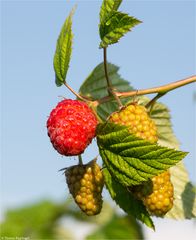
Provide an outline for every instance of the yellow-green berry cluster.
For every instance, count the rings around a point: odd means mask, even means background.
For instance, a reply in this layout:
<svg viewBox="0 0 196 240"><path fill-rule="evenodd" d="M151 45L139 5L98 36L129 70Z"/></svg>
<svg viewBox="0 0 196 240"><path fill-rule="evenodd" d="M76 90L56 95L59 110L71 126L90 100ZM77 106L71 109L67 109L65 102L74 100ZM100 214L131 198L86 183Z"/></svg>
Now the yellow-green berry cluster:
<svg viewBox="0 0 196 240"><path fill-rule="evenodd" d="M133 187L132 190L134 194L137 198L142 200L144 204L152 215L159 216L164 216L173 206L173 197L174 193L173 190L173 186L170 180L170 175L169 171L166 171L154 177L149 181L141 185Z"/></svg>
<svg viewBox="0 0 196 240"><path fill-rule="evenodd" d="M103 175L101 170L98 164L94 160L85 165L76 165L69 168L65 171L66 180L69 188L69 190L73 197L75 201L80 208L85 214L90 216L95 215L100 213L102 206L102 195L101 195L104 183Z"/></svg>
<svg viewBox="0 0 196 240"><path fill-rule="evenodd" d="M163 216L172 208L173 204L173 186L170 180L170 175L169 171L167 171L154 177L150 180L138 186L132 187L130 188L132 192L138 199L142 200L144 204L150 213L157 216ZM128 105L123 108L118 112L113 112L109 118L109 121L120 125L124 125L128 127L130 133L134 134L138 137L146 140L152 143L156 143L158 139L157 134L157 129L155 124L153 120L149 116L147 110L144 106L139 105L134 103Z"/></svg>
<svg viewBox="0 0 196 240"><path fill-rule="evenodd" d="M124 125L128 127L130 133L134 134L138 137L149 141L153 143L157 141L157 129L155 124L153 120L148 116L147 109L143 106L133 103L128 105L123 108L118 112L113 112L109 118L109 121L120 125Z"/></svg>

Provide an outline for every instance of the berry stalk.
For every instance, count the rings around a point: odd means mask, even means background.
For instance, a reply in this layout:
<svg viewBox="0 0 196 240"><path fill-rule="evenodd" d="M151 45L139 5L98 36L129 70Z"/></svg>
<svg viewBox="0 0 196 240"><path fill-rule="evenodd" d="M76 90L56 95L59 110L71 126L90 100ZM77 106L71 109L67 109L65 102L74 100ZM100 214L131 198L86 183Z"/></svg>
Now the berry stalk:
<svg viewBox="0 0 196 240"><path fill-rule="evenodd" d="M122 105L120 98L117 95L112 86L112 84L109 78L107 68L107 48L103 48L104 58L104 67L105 75L107 83L108 88L107 88L109 96L110 96L114 97L118 104L119 108L123 107L123 103Z"/></svg>
<svg viewBox="0 0 196 240"><path fill-rule="evenodd" d="M85 102L89 102L90 101L80 95L76 92L65 82L64 83L64 84L76 97L81 100Z"/></svg>

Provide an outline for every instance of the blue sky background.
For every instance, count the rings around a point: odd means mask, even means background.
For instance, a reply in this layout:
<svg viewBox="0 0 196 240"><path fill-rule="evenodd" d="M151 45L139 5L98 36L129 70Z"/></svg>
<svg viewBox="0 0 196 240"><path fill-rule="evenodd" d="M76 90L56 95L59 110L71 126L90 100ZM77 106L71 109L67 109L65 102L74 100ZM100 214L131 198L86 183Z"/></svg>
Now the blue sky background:
<svg viewBox="0 0 196 240"><path fill-rule="evenodd" d="M48 116L52 108L61 100L60 95L69 98L75 97L63 87L57 88L54 82L53 59L57 39L62 25L73 5L78 2L77 9L73 19L74 42L73 53L67 78L70 85L77 91L82 82L86 78L96 65L103 61L102 51L98 48L100 39L98 34L99 12L101 1L1 1L1 8L1 197L0 203L2 212L9 207L19 205L39 199L48 197L58 200L62 200L67 197L67 188L65 184L64 176L56 171L61 168L77 163L77 159L61 157L52 147L48 139L45 125ZM195 41L195 1L130 1L126 0L119 9L143 21L143 24L138 25L117 44L112 46L108 50L108 60L120 67L120 74L138 89L162 85L194 75L196 63L195 56L196 52ZM190 152L185 161L192 181L196 183L195 122L196 118L195 114L196 108L192 97L195 90L195 84L191 84L168 94L161 99L163 103L167 104L171 111L174 131L181 143L181 149ZM95 144L89 147L84 155L84 159L90 160L96 155L97 149Z"/></svg>

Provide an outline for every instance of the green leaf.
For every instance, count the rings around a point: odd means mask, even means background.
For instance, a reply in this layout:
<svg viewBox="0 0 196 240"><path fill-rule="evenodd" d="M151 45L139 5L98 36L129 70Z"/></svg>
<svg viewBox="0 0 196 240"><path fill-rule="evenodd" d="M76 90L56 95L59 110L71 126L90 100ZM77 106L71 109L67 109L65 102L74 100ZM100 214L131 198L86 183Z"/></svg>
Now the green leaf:
<svg viewBox="0 0 196 240"><path fill-rule="evenodd" d="M79 90L79 94L94 99L94 100L99 99L108 95L107 88L107 82L105 77L104 66L104 65L105 64L101 63L97 65L86 79L81 86ZM124 80L118 73L119 67L113 64L109 63L107 65L108 71L108 75L112 83L113 88L118 90L119 91L128 91L133 89L130 86L128 81Z"/></svg>
<svg viewBox="0 0 196 240"><path fill-rule="evenodd" d="M156 144L153 144L145 140L138 138L133 135L129 133L128 129L124 126L120 126L112 123L107 122L98 126L97 135L98 144L100 153L104 163L110 172L122 185L126 186L137 185L163 172L169 168L174 165L185 157L187 153L164 147L162 147Z"/></svg>
<svg viewBox="0 0 196 240"><path fill-rule="evenodd" d="M123 0L103 0L102 5L100 11L100 25L104 25L105 21L106 23L107 21L115 11L117 11L122 1Z"/></svg>
<svg viewBox="0 0 196 240"><path fill-rule="evenodd" d="M1 231L0 232L0 240L6 236L8 238L12 238L16 236L20 236L27 237L35 239L54 239L56 233L54 232L57 220L61 218L66 208L65 204L56 204L50 201L45 200L31 205L26 205L19 208L8 210L5 214L4 219L0 226Z"/></svg>
<svg viewBox="0 0 196 240"><path fill-rule="evenodd" d="M120 216L114 215L113 217L108 223L97 229L92 233L86 237L86 240L91 240L95 239L99 240L118 239L127 239L131 240L140 239L140 240L144 239L142 232L142 229L138 222L137 223L134 217L126 216Z"/></svg>
<svg viewBox="0 0 196 240"><path fill-rule="evenodd" d="M105 64L101 63L100 64L96 66L87 78L80 87L79 94L90 98L95 100L99 99L108 95L107 88L107 83L105 78L104 65ZM108 76L112 83L112 86L118 91L130 91L134 89L129 85L129 82L125 80L119 75L118 70L119 72L119 67L113 64L109 63L107 64L108 70ZM109 114L118 109L118 104L114 101L109 101L111 102L104 103L98 106L97 110L98 112L99 117L104 120L109 116ZM128 101L130 101L130 97L122 100L124 104Z"/></svg>
<svg viewBox="0 0 196 240"><path fill-rule="evenodd" d="M152 111L150 112L150 116L154 121L157 127L158 141L158 142L160 145L172 148L178 149L179 147L179 143L173 132L171 120L171 117L169 109L163 104L159 102L156 102L153 107ZM141 96L139 99L139 104L143 105L145 106L150 100L150 99L144 96Z"/></svg>
<svg viewBox="0 0 196 240"><path fill-rule="evenodd" d="M149 215L149 214L143 204L142 201L135 199L132 194L128 191L128 189L119 183L109 172L107 168L103 169L104 176L104 180L107 188L111 196L115 201L128 215L133 216L144 223L149 227L154 229L154 225L152 220Z"/></svg>
<svg viewBox="0 0 196 240"><path fill-rule="evenodd" d="M142 22L139 20L125 13L115 11L112 15L111 15L109 19L100 25L99 31L101 40L102 40L100 44L100 48L104 48L111 44L113 44L119 41L119 40L123 35L129 31L136 25Z"/></svg>
<svg viewBox="0 0 196 240"><path fill-rule="evenodd" d="M196 216L196 193L194 187L190 182L188 174L184 165L182 161L175 166L170 169L171 177L172 184L174 185L174 204L172 209L167 213L166 217L176 219L188 219L195 218Z"/></svg>
<svg viewBox="0 0 196 240"><path fill-rule="evenodd" d="M66 81L66 77L69 66L70 58L71 58L72 48L73 35L72 30L72 17L74 13L75 9L72 9L72 10L67 18L64 23L57 41L56 50L55 52L53 64L54 64L55 76L56 85L59 86L61 86Z"/></svg>

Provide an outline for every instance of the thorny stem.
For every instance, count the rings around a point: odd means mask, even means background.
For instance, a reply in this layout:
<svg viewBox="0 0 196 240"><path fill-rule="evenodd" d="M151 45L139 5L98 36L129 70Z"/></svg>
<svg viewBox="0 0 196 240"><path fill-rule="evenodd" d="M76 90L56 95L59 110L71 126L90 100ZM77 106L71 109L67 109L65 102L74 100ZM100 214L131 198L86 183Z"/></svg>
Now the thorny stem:
<svg viewBox="0 0 196 240"><path fill-rule="evenodd" d="M181 80L168 84L161 86L158 87L145 89L132 91L126 92L115 92L115 95L120 98L124 98L133 96L138 95L136 96L150 94L156 93L160 95L159 96L158 98L175 89L191 83L196 82L196 75L195 75L182 80ZM107 96L93 102L95 106L106 102L111 101L112 97L111 96Z"/></svg>
<svg viewBox="0 0 196 240"><path fill-rule="evenodd" d="M117 102L119 106L120 109L123 105L121 102L120 98L119 98L114 90L111 82L108 75L107 64L107 48L105 48L107 47L103 48L104 62L104 67L105 75L107 83L107 87L108 85L107 89L109 96L113 96Z"/></svg>

